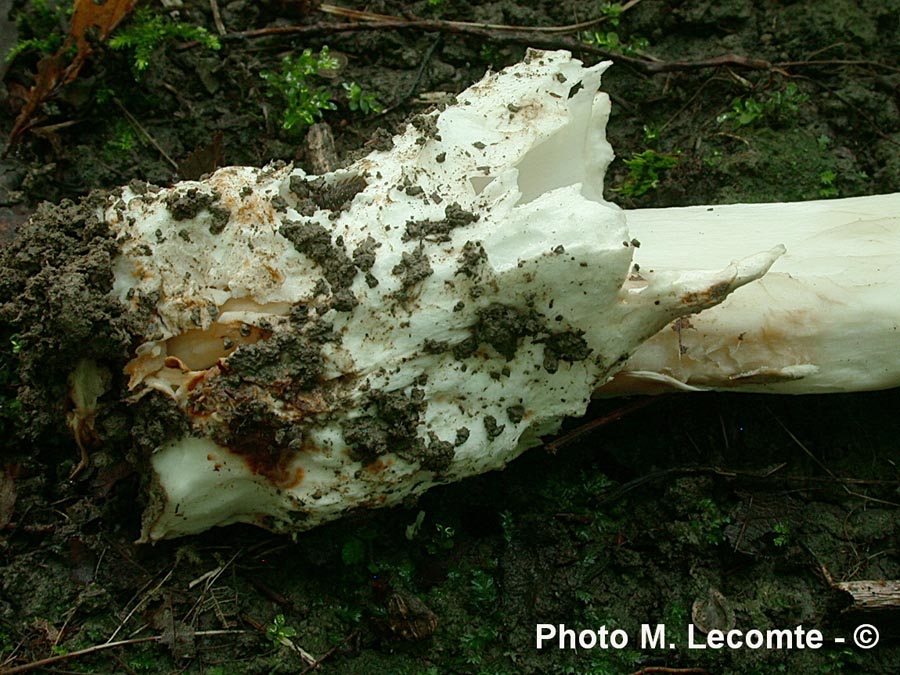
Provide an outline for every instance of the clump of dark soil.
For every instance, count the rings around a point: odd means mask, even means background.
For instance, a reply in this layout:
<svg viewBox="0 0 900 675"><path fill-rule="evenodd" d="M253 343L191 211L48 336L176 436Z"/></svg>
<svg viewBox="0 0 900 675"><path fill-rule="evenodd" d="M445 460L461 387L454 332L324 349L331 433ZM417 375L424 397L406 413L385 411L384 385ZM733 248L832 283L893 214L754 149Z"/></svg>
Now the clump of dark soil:
<svg viewBox="0 0 900 675"><path fill-rule="evenodd" d="M62 659L39 672L156 673L295 673L307 671L302 650L322 660L321 673L474 674L703 672L718 675L762 673L896 673L900 657L897 610L865 611L835 584L846 581L900 579L898 391L789 398L716 394L663 398L550 454L536 448L505 470L435 490L404 508L358 516L287 539L241 525L151 547L138 546L140 477L134 469L173 428L163 399L148 396L139 420L120 416L113 400L101 408L108 442L92 450L90 467L69 479L80 453L64 427L72 343L118 378L128 353L126 318L97 300L110 285L109 261L115 250L84 196L138 179L163 186L229 164L263 165L278 159L309 167L316 159L303 134L283 130L281 105L260 74L279 71L282 56L328 46L341 67L312 81L335 105L323 112L340 160L381 147L406 119L524 56L526 46L571 48L591 64L608 54L615 62L602 83L614 102L608 135L618 155L606 179L607 197L627 208L749 201L804 200L892 192L900 183L900 6L891 2L630 2L625 12L575 0L524 2L505 0L342 3L368 12L430 21L411 28L347 27L350 19L321 11L317 2L223 0L146 3L149 8L220 36L221 50L171 42L153 50L146 70L136 77L131 53L99 45L77 78L45 103L0 163L0 235L8 242L15 227L27 227L36 246L6 243L0 299L0 670L54 656ZM822 649L690 649L686 635L691 622L706 630L816 628L826 637ZM538 623L626 633L630 640L622 649L535 649ZM0 91L0 133L8 133L25 100L40 54L27 49L6 67ZM345 251L341 243L297 230L299 246L315 244L332 263L334 290L351 274L370 270L372 250ZM367 460L406 438L416 401L372 401L397 413L392 429L359 429ZM32 39L45 2L0 3L0 37ZM298 183L296 198L341 209L365 179L360 177L334 189ZM642 192L628 188L649 177L623 162L647 151L678 160ZM603 15L607 21L564 33L510 32L491 25L567 26ZM411 223L412 238L441 238L462 217L448 210L446 223ZM384 112L365 115L347 96L352 82L377 99ZM877 627L882 641L867 651L853 645L854 628L863 623ZM558 360L584 358L576 335L554 337ZM666 644L654 649L640 644L642 625L666 625ZM412 296L427 259L398 270ZM518 334L480 336L502 352L516 348ZM452 447L410 448L431 454L436 472ZM595 404L587 419L609 413L619 402ZM478 273L475 244L460 273ZM74 652L121 640L124 644L79 655Z"/></svg>

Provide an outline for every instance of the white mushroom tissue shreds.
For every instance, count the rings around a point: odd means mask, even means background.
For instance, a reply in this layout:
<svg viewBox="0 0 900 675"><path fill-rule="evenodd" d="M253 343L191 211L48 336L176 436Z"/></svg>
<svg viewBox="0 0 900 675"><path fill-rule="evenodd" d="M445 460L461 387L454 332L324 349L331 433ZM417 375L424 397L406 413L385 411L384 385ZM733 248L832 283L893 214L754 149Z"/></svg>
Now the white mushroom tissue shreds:
<svg viewBox="0 0 900 675"><path fill-rule="evenodd" d="M592 394L639 345L673 319L716 304L737 287L762 276L781 251L774 239L758 248L770 250L715 271L684 271L630 277L633 248L620 209L602 199L602 176L613 154L604 136L610 101L598 90L605 63L587 69L564 52L531 52L525 62L482 79L443 111L417 116L389 150L376 151L342 171L315 178L293 168L226 168L206 180L155 192L127 188L105 217L120 243L112 296L134 312L152 302L151 324L125 369L132 400L156 391L177 402L189 424L182 434L159 447L151 461L155 477L142 537L146 542L236 522L253 522L278 530L308 528L357 508L391 505L440 483L501 467L558 425L565 416L582 414Z"/></svg>

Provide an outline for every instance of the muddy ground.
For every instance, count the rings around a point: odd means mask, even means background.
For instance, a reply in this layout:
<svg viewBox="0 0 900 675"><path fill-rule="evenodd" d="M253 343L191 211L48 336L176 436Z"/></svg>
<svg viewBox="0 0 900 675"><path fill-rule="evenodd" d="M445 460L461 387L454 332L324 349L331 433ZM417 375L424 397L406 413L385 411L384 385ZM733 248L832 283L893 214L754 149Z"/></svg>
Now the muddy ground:
<svg viewBox="0 0 900 675"><path fill-rule="evenodd" d="M35 672L124 673L296 673L308 670L299 648L320 659L327 674L698 673L896 673L900 662L898 611L861 612L835 583L900 579L900 392L790 398L715 394L661 398L550 453L536 449L500 472L435 490L407 508L366 514L288 539L239 525L153 547L137 545L140 481L124 457L107 456L69 481L79 450L68 440L29 445L16 433L14 326L4 326L0 514L0 671L53 656L62 658ZM76 80L46 102L0 164L0 224L6 236L43 200L72 199L137 178L162 185L227 164L263 164L277 158L308 167L314 159L303 132L283 130L283 104L261 73L278 71L283 56L327 45L340 64L313 80L336 105L323 116L333 132L339 161L361 151L379 129L396 130L406 116L521 58L526 45L573 48L590 63L606 52L618 63L603 79L615 105L608 134L619 156L608 176L608 197L627 207L818 199L897 191L900 180L900 2L835 0L819 2L637 2L619 15L596 2L375 2L342 4L396 17L540 27L569 25L606 14L606 24L568 33L523 33L439 24L334 32L346 19L296 0L142 3L153 11L219 35L211 7L220 9L221 49L172 38L150 52L147 67L138 72L132 51L99 46ZM686 634L692 620L703 629L817 628L827 639L819 650L689 649ZM624 630L631 640L624 649L535 650L536 623ZM64 30L67 18L36 2L3 2L14 23L0 21L8 44ZM20 109L41 52L34 46L8 64L0 94L0 132L5 137ZM344 85L355 82L382 107L380 114L351 110ZM640 648L640 625L665 623L670 649ZM867 651L852 645L853 629L864 622L878 627L882 641ZM624 404L606 400L566 427L574 428ZM622 161L655 150L642 174ZM82 655L74 653L120 639L127 644ZM247 31L306 24L308 32Z"/></svg>

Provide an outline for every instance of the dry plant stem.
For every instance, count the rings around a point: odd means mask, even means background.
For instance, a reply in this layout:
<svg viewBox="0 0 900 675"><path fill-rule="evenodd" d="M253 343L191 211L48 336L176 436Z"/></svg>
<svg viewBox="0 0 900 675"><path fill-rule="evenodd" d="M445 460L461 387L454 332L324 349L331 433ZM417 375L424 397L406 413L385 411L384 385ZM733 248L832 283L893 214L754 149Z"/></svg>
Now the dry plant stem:
<svg viewBox="0 0 900 675"><path fill-rule="evenodd" d="M601 427L616 421L634 412L650 405L660 399L656 397L643 397L622 406L605 415L581 425L574 429L553 439L544 445L544 451L554 455L561 448L578 440Z"/></svg>
<svg viewBox="0 0 900 675"><path fill-rule="evenodd" d="M852 490L842 478L836 475L812 453L812 451L795 436L784 424L779 418L775 417L775 419L782 428L796 445L811 459L836 482L840 483L845 492L849 495L863 500L889 506L900 508L900 503L893 502L869 496Z"/></svg>
<svg viewBox="0 0 900 675"><path fill-rule="evenodd" d="M361 631L356 630L345 637L342 641L331 648L314 664L309 664L305 670L301 671L300 675L307 675L311 672L320 668L322 663L329 658L350 641L358 637Z"/></svg>
<svg viewBox="0 0 900 675"><path fill-rule="evenodd" d="M177 172L180 169L178 163L173 159L168 154L156 140L117 98L113 97L113 102L122 112L133 126L144 137Z"/></svg>
<svg viewBox="0 0 900 675"><path fill-rule="evenodd" d="M604 17L571 26L541 27L497 25L435 20L412 19L345 10L361 17L366 17L364 21L330 24L324 22L299 26L277 26L225 34L222 39L250 39L278 35L325 35L338 33L377 30L395 30L412 29L426 31L462 34L497 43L510 43L545 49L563 49L579 53L614 59L619 63L624 63L648 74L667 73L729 66L742 69L778 72L787 75L784 69L849 65L870 67L893 72L900 72L900 67L867 60L833 59L798 60L774 62L731 53L703 59L664 61L645 54L635 57L603 49L563 35L603 22ZM627 3L627 8L637 3ZM348 15L341 9L341 15Z"/></svg>
<svg viewBox="0 0 900 675"><path fill-rule="evenodd" d="M0 675L12 675L30 671L68 660L97 653L112 648L150 642L161 642L164 636L158 635L139 638L135 638L97 645L65 654L58 655L35 661L29 663L0 670ZM245 634L246 630L210 630L194 632L194 635L198 637Z"/></svg>
<svg viewBox="0 0 900 675"><path fill-rule="evenodd" d="M217 32L220 36L224 36L227 32L222 21L220 10L217 0L210 0L210 7L214 22Z"/></svg>
<svg viewBox="0 0 900 675"><path fill-rule="evenodd" d="M707 669L698 667L677 668L658 666L649 666L630 674L631 675L671 674L693 674L704 675L709 672Z"/></svg>
<svg viewBox="0 0 900 675"><path fill-rule="evenodd" d="M160 589L170 578L174 572L174 566L156 585L151 591L143 595L134 606L126 615L117 628L113 632L107 640L105 644L112 644L116 637L135 613L142 608L145 602L154 596L156 591ZM150 584L152 580L147 582L141 590L134 597L139 597Z"/></svg>
<svg viewBox="0 0 900 675"><path fill-rule="evenodd" d="M516 32L529 31L538 33L557 34L571 33L586 29L606 22L609 17L601 16L578 23L561 26L540 26L526 27L502 24L489 24L473 22L451 21L442 22L449 26L465 28L477 28L503 32ZM404 20L395 16L379 14L327 4L323 4L319 8L321 12L361 21L380 22ZM630 0L621 7L622 14L641 2L641 0Z"/></svg>

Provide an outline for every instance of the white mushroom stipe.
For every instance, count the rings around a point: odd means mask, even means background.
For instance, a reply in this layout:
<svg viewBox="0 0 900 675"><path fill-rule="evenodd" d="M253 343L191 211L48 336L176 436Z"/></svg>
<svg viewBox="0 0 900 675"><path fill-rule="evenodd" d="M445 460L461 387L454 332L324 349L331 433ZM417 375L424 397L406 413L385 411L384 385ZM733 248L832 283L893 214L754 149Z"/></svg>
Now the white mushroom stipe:
<svg viewBox="0 0 900 675"><path fill-rule="evenodd" d="M698 249L710 265L723 264L770 233L786 245L787 251L760 282L746 286L712 309L672 324L638 348L612 382L599 390L600 395L618 395L650 391L712 389L793 394L863 391L900 386L900 251L900 193L789 204L747 204L635 210L627 212L628 232L644 244L633 256L640 270L675 271L695 267Z"/></svg>

